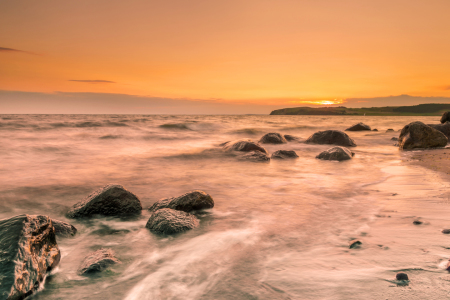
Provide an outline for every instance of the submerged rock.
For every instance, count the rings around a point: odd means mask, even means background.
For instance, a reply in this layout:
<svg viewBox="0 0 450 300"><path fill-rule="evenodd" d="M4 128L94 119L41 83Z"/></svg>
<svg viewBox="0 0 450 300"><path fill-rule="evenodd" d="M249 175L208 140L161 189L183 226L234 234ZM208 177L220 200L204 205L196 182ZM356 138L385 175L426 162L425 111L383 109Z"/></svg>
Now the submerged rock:
<svg viewBox="0 0 450 300"><path fill-rule="evenodd" d="M284 135L284 138L289 142L296 141L300 141L300 138L296 136L290 135Z"/></svg>
<svg viewBox="0 0 450 300"><path fill-rule="evenodd" d="M362 243L361 241L354 239L356 240L351 240L349 243L349 248L352 249L356 249L361 247Z"/></svg>
<svg viewBox="0 0 450 300"><path fill-rule="evenodd" d="M324 151L315 157L315 158L326 160L330 160L341 161L351 159L354 155L355 154L348 149L344 147L337 146Z"/></svg>
<svg viewBox="0 0 450 300"><path fill-rule="evenodd" d="M415 225L419 225L423 224L423 222L419 220L414 220L413 223Z"/></svg>
<svg viewBox="0 0 450 300"><path fill-rule="evenodd" d="M450 229L443 229L442 232L444 234L450 234Z"/></svg>
<svg viewBox="0 0 450 300"><path fill-rule="evenodd" d="M83 275L93 273L100 272L104 270L109 267L109 266L120 262L115 256L114 252L110 249L99 249L85 257L84 261L82 263L77 271L79 275Z"/></svg>
<svg viewBox="0 0 450 300"><path fill-rule="evenodd" d="M83 200L72 207L67 214L68 217L73 218L77 218L90 217L94 215L115 216L139 214L141 212L142 208L140 201L136 196L124 188L120 185L108 185L97 190L88 196Z"/></svg>
<svg viewBox="0 0 450 300"><path fill-rule="evenodd" d="M409 280L408 275L405 273L399 272L401 273L397 273L396 276L396 280Z"/></svg>
<svg viewBox="0 0 450 300"><path fill-rule="evenodd" d="M448 138L450 138L450 122L446 122L442 124L426 124L429 126L441 132Z"/></svg>
<svg viewBox="0 0 450 300"><path fill-rule="evenodd" d="M446 111L448 112L444 112L440 120L441 123L444 123L450 121L450 111Z"/></svg>
<svg viewBox="0 0 450 300"><path fill-rule="evenodd" d="M257 162L268 162L270 161L270 157L266 154L258 151L252 151L240 157L241 160L245 160Z"/></svg>
<svg viewBox="0 0 450 300"><path fill-rule="evenodd" d="M178 197L166 198L159 200L152 205L148 210L151 211L155 211L160 209L167 208L188 212L205 209L214 208L214 201L210 195L202 191L198 190L194 190Z"/></svg>
<svg viewBox="0 0 450 300"><path fill-rule="evenodd" d="M294 159L299 157L295 151L291 150L279 150L275 152L274 152L271 157L273 159L290 159L294 158Z"/></svg>
<svg viewBox="0 0 450 300"><path fill-rule="evenodd" d="M371 130L373 131L377 131L379 130L375 128L373 129Z"/></svg>
<svg viewBox="0 0 450 300"><path fill-rule="evenodd" d="M371 127L361 122L356 124L355 124L345 130L348 131L362 131L366 130L370 131L371 129Z"/></svg>
<svg viewBox="0 0 450 300"><path fill-rule="evenodd" d="M240 140L236 141L232 141L228 142L223 145L223 149L226 151L239 151L244 152L259 151L267 154L267 153L266 149L265 149L257 143L254 142L250 140Z"/></svg>
<svg viewBox="0 0 450 300"><path fill-rule="evenodd" d="M44 280L47 273L56 267L60 260L60 251L56 242L55 231L51 220L48 216L25 215L21 215L8 219L0 220L0 299L15 300L23 299L30 295L37 290Z"/></svg>
<svg viewBox="0 0 450 300"><path fill-rule="evenodd" d="M345 133L341 131L335 130L328 130L324 131L320 131L315 133L309 137L306 141L306 143L325 144L335 144L341 146L350 146L355 147L356 145L354 141Z"/></svg>
<svg viewBox="0 0 450 300"><path fill-rule="evenodd" d="M391 140L394 141L398 141L398 138L396 137L392 137Z"/></svg>
<svg viewBox="0 0 450 300"><path fill-rule="evenodd" d="M390 128L385 131L387 132L393 132L395 130L391 128Z"/></svg>
<svg viewBox="0 0 450 300"><path fill-rule="evenodd" d="M277 133L266 133L259 141L259 143L270 144L280 144L287 143L287 140L281 134Z"/></svg>
<svg viewBox="0 0 450 300"><path fill-rule="evenodd" d="M72 225L68 223L61 221L53 219L52 218L52 223L55 230L56 235L61 236L73 236L77 233L77 229Z"/></svg>
<svg viewBox="0 0 450 300"><path fill-rule="evenodd" d="M445 147L448 141L447 137L441 132L421 122L417 121L409 124L404 127L401 132L399 138L399 148L403 150L418 148L424 148Z"/></svg>
<svg viewBox="0 0 450 300"><path fill-rule="evenodd" d="M160 234L171 234L180 233L194 228L198 226L199 222L197 218L192 214L181 211L168 208L164 208L155 211L150 217L146 225L146 228L155 233Z"/></svg>

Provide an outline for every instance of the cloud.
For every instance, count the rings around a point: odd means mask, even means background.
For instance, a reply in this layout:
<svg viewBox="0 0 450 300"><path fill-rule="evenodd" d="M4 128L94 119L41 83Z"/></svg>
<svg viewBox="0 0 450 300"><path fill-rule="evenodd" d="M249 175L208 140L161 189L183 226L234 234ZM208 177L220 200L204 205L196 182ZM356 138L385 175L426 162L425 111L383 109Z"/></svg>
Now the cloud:
<svg viewBox="0 0 450 300"><path fill-rule="evenodd" d="M106 80L67 80L70 81L75 82L90 83L94 84L101 83L115 83L117 82Z"/></svg>
<svg viewBox="0 0 450 300"><path fill-rule="evenodd" d="M19 52L28 53L25 51L20 50L16 49L3 47L0 47L0 52Z"/></svg>

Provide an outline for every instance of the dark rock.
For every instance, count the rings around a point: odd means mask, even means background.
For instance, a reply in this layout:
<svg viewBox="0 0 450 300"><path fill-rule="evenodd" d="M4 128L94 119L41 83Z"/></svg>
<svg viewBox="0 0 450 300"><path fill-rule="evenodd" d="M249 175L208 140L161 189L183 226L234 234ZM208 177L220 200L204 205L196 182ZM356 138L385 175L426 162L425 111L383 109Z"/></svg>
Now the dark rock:
<svg viewBox="0 0 450 300"><path fill-rule="evenodd" d="M349 248L352 249L356 249L361 247L362 243L361 241L354 239L356 240L351 240L349 243Z"/></svg>
<svg viewBox="0 0 450 300"><path fill-rule="evenodd" d="M426 124L429 126L441 132L449 139L450 137L450 122L446 122L442 124Z"/></svg>
<svg viewBox="0 0 450 300"><path fill-rule="evenodd" d="M271 157L273 159L290 159L294 158L294 159L299 157L295 151L291 150L279 150L275 152L274 152Z"/></svg>
<svg viewBox="0 0 450 300"><path fill-rule="evenodd" d="M160 200L154 203L148 210L151 211L155 211L160 209L167 208L188 212L205 209L214 208L214 202L211 196L204 192L199 190L195 190L187 193L178 197L166 198Z"/></svg>
<svg viewBox="0 0 450 300"><path fill-rule="evenodd" d="M25 215L21 215L8 219L0 220L0 299L17 300L23 299L35 292L43 282L47 273L56 267L60 260L60 251L56 242L55 231L51 220L48 216Z"/></svg>
<svg viewBox="0 0 450 300"><path fill-rule="evenodd" d="M348 149L344 147L337 146L324 151L315 157L315 158L326 160L332 160L341 161L351 159L354 155L355 154Z"/></svg>
<svg viewBox="0 0 450 300"><path fill-rule="evenodd" d="M419 220L414 220L413 223L415 225L419 225L423 224L423 222Z"/></svg>
<svg viewBox="0 0 450 300"><path fill-rule="evenodd" d="M290 135L284 135L284 138L289 142L296 141L300 141L300 138L296 136Z"/></svg>
<svg viewBox="0 0 450 300"><path fill-rule="evenodd" d="M185 212L168 208L163 208L153 212L148 221L146 227L151 231L158 234L171 234L180 233L194 228L198 226L199 222L197 218L193 215Z"/></svg>
<svg viewBox="0 0 450 300"><path fill-rule="evenodd" d="M360 131L369 130L369 131L371 130L370 126L367 125L361 122L356 124L355 124L345 130L348 131Z"/></svg>
<svg viewBox="0 0 450 300"><path fill-rule="evenodd" d="M341 131L335 130L328 130L324 131L320 131L315 133L306 140L306 143L325 144L333 144L341 146L356 146L356 145L352 139L345 133Z"/></svg>
<svg viewBox="0 0 450 300"><path fill-rule="evenodd" d="M85 257L85 258L78 270L78 275L82 275L99 272L103 271L111 265L115 264L120 262L115 256L114 252L110 249L100 249Z"/></svg>
<svg viewBox="0 0 450 300"><path fill-rule="evenodd" d="M395 130L391 128L390 128L385 131L387 132L393 132Z"/></svg>
<svg viewBox="0 0 450 300"><path fill-rule="evenodd" d="M266 133L259 141L259 143L270 144L280 144L287 143L287 140L281 134L277 133Z"/></svg>
<svg viewBox="0 0 450 300"><path fill-rule="evenodd" d="M444 112L440 120L441 123L444 123L450 121L450 111L446 111L448 112Z"/></svg>
<svg viewBox="0 0 450 300"><path fill-rule="evenodd" d="M61 236L73 236L77 233L77 229L72 225L68 223L61 221L53 219L52 220L53 226L55 230L56 235Z"/></svg>
<svg viewBox="0 0 450 300"><path fill-rule="evenodd" d="M245 160L257 162L268 162L270 161L270 157L266 154L258 151L252 151L240 157L241 160Z"/></svg>
<svg viewBox="0 0 450 300"><path fill-rule="evenodd" d="M399 138L399 148L403 150L418 148L425 148L442 147L446 146L448 140L446 136L441 132L428 126L421 122L417 121L409 124L404 127L401 132Z"/></svg>
<svg viewBox="0 0 450 300"><path fill-rule="evenodd" d="M391 140L396 141L398 141L398 138L396 137L392 137Z"/></svg>
<svg viewBox="0 0 450 300"><path fill-rule="evenodd" d="M399 272L401 273L397 273L396 276L396 280L409 280L408 275L405 273Z"/></svg>
<svg viewBox="0 0 450 300"><path fill-rule="evenodd" d="M450 229L443 229L442 232L444 234L450 234Z"/></svg>
<svg viewBox="0 0 450 300"><path fill-rule="evenodd" d="M378 131L378 129L374 128L376 129L372 129L372 131Z"/></svg>
<svg viewBox="0 0 450 300"><path fill-rule="evenodd" d="M97 190L88 196L83 200L72 207L67 214L68 217L73 218L77 218L90 217L94 215L113 216L132 215L141 213L142 207L140 201L136 196L121 186L119 185L109 185Z"/></svg>
<svg viewBox="0 0 450 300"><path fill-rule="evenodd" d="M239 140L237 141L233 141L227 142L224 146L223 144L223 149L226 151L239 151L244 152L259 151L267 154L267 153L266 149L265 149L257 143L254 142L250 140Z"/></svg>

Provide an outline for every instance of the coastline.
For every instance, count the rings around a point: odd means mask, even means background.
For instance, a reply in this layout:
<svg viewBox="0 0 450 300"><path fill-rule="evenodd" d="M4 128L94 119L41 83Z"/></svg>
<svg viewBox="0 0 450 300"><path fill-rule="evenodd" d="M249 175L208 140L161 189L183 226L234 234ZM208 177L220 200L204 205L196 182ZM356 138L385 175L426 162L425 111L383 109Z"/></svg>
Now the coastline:
<svg viewBox="0 0 450 300"><path fill-rule="evenodd" d="M414 151L413 153L407 160L411 165L415 165L419 166L435 171L439 172L444 175L445 175L446 179L450 181L450 148L445 148L443 149L433 149L418 151Z"/></svg>

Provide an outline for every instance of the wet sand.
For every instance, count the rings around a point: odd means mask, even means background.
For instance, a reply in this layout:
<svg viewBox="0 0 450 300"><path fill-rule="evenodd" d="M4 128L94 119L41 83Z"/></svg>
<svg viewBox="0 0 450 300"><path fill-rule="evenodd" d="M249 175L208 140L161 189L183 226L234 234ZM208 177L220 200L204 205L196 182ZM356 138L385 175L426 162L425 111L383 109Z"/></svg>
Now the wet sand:
<svg viewBox="0 0 450 300"><path fill-rule="evenodd" d="M418 151L412 152L412 156L406 160L412 164L412 165L416 165L427 168L431 170L440 172L444 174L450 175L450 149L446 148L447 149L435 149ZM450 177L446 179L450 180Z"/></svg>

